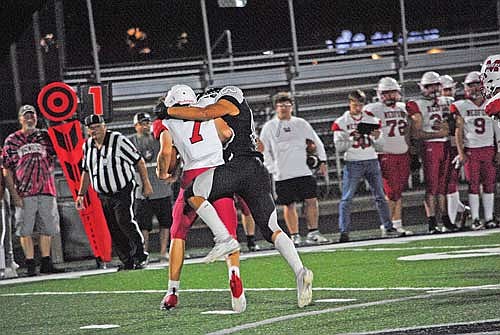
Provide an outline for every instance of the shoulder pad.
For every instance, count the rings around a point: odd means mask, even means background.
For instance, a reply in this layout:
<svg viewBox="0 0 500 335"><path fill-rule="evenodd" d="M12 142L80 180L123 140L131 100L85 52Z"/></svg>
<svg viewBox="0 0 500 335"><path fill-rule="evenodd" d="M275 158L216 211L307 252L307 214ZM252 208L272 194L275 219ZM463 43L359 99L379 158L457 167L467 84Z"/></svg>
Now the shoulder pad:
<svg viewBox="0 0 500 335"><path fill-rule="evenodd" d="M238 87L234 86L226 86L221 89L217 95L215 100L218 101L224 96L228 96L232 97L237 100L240 104L242 103L244 99L243 92Z"/></svg>

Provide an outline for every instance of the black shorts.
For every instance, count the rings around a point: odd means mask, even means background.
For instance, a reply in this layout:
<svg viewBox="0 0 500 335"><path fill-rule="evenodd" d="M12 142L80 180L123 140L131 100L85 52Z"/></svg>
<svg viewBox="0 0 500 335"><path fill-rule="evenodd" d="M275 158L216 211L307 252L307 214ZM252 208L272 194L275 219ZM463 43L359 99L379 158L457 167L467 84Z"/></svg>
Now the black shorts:
<svg viewBox="0 0 500 335"><path fill-rule="evenodd" d="M151 199L136 199L135 204L135 211L136 219L141 230L152 231L152 226L153 216L156 215L159 223L159 228L170 228L172 224L172 204L171 197L165 197L167 198Z"/></svg>
<svg viewBox="0 0 500 335"><path fill-rule="evenodd" d="M300 202L306 199L317 198L317 184L315 178L312 176L304 176L275 182L276 192L277 196L276 203L282 205L289 205L295 202Z"/></svg>

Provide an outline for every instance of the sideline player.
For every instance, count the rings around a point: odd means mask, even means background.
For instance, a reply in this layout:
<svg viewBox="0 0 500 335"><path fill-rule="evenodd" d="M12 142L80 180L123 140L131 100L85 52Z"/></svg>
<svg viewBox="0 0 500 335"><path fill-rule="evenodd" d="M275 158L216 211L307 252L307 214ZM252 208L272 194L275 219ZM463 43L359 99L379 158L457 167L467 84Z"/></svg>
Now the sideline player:
<svg viewBox="0 0 500 335"><path fill-rule="evenodd" d="M452 223L455 223L458 212L461 216L459 230L466 230L465 224L468 216L470 215L470 208L462 203L459 196L458 187L461 163L457 161L459 160L455 135L455 119L450 117L450 134L450 160L448 184L446 197L448 217ZM456 88L456 83L450 75L443 75L439 78L441 85L441 96L446 97L450 97L454 102L455 98Z"/></svg>
<svg viewBox="0 0 500 335"><path fill-rule="evenodd" d="M407 102L406 108L411 120L412 136L417 139L423 140L424 148L424 153L423 157L426 188L425 199L425 206L428 223L428 230L430 234L443 232L438 227L436 216L438 209L441 214L443 224L445 229L454 232L457 228L450 220L447 213L446 200L447 183L449 172L450 159L449 158L450 147L449 140L449 127L447 120L449 113L449 106L453 101L448 97L440 97L441 84L439 79L440 75L432 70L423 74L420 81L419 85L421 92L421 97Z"/></svg>
<svg viewBox="0 0 500 335"><path fill-rule="evenodd" d="M376 91L379 101L367 105L362 109L381 120L382 124L381 130L385 139L383 146L382 152L378 154L381 169L385 192L390 210L393 227L401 234L409 235L413 232L403 229L402 218L402 193L407 186L410 173L409 136L407 115L405 104L401 102L401 88L397 81L390 77L384 77L379 80ZM381 225L382 235L385 235L385 228Z"/></svg>
<svg viewBox="0 0 500 335"><path fill-rule="evenodd" d="M500 134L500 129L491 118L487 117L484 111L485 100L480 91L481 85L479 71L472 71L466 77L464 83L465 99L454 102L449 109L455 115L457 126L456 135L459 160L464 163L466 177L469 184L469 201L473 222L471 227L475 230L498 227L494 216L494 193L496 185L496 169L495 162L500 164L500 154L498 145ZM481 195L483 207L485 223L481 222L479 218L479 195L482 184L483 190Z"/></svg>
<svg viewBox="0 0 500 335"><path fill-rule="evenodd" d="M487 56L487 59L483 62L481 70L481 79L482 85L481 89L484 97L489 100L486 102L485 109L486 114L494 119L498 122L500 121L500 54Z"/></svg>

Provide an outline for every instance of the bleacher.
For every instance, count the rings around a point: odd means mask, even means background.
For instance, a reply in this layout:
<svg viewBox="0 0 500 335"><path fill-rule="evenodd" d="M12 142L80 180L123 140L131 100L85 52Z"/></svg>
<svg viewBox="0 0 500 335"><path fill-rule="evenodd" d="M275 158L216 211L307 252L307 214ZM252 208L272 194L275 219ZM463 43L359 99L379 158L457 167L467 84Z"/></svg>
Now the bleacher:
<svg viewBox="0 0 500 335"><path fill-rule="evenodd" d="M296 103L296 114L308 120L319 134L327 149L330 171L329 180L320 180L321 193L324 198L338 197L338 169L330 124L347 109L347 93L355 89L362 89L370 96L376 95L374 89L378 80L384 76L391 76L401 81L405 100L416 97L419 92L416 83L424 72L431 70L450 75L459 83L458 88L468 72L479 69L482 61L490 54L497 53L500 42L499 33L491 32L444 37L427 41L409 42L406 63L397 43L346 49L347 53L339 55L336 49L318 49L299 52L299 70L295 69L290 52L229 58L215 58L213 66L214 75L210 86L236 85L243 89L249 103L253 109L256 123L259 127L272 116L271 96L278 91L287 90L294 92ZM175 84L181 83L189 85L197 91L202 91L209 83L206 65L201 61L166 63L135 66L110 66L102 68L101 78L103 82L111 81L113 86L113 121L108 127L126 134L133 133L132 116L138 112L150 112L156 100ZM65 82L75 85L92 81L92 69L68 69L65 73ZM428 53L429 49L440 50L440 53Z"/></svg>

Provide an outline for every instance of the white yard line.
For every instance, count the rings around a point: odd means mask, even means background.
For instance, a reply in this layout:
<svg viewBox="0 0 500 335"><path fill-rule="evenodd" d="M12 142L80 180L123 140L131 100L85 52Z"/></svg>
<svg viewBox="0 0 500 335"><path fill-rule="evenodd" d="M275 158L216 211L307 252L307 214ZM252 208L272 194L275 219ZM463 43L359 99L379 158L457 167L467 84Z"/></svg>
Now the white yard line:
<svg viewBox="0 0 500 335"><path fill-rule="evenodd" d="M312 311L286 315L240 325L238 326L220 330L215 332L209 333L206 335L217 335L230 334L241 331L275 323L299 318L324 314L331 313L342 312L348 310L382 305L386 304L402 302L420 299L432 298L437 296L446 295L451 295L471 292L481 290L478 288L473 288L467 289L453 291L439 292L435 292L414 296L389 299L364 303L355 304L334 308L330 308L323 310Z"/></svg>
<svg viewBox="0 0 500 335"><path fill-rule="evenodd" d="M500 289L500 284L496 285L467 286L463 287L395 287L351 288L345 288L323 287L313 288L314 291L337 291L339 292L346 291L419 291L444 292L462 290L496 290ZM78 291L66 292L62 291L56 292L51 291L39 292L30 292L10 293L0 294L0 297L31 296L83 295L119 294L152 294L165 293L165 290L133 290L111 291L99 290L101 291ZM274 291L295 291L297 288L245 288L245 291L261 292ZM183 289L182 292L185 293L220 292L226 292L230 290L228 289Z"/></svg>

